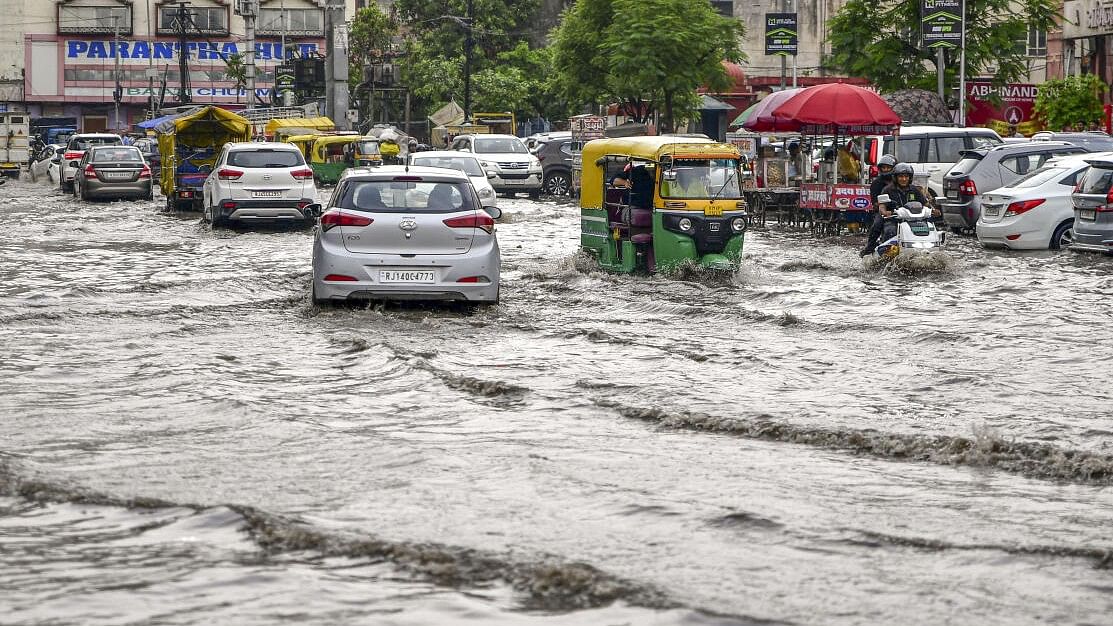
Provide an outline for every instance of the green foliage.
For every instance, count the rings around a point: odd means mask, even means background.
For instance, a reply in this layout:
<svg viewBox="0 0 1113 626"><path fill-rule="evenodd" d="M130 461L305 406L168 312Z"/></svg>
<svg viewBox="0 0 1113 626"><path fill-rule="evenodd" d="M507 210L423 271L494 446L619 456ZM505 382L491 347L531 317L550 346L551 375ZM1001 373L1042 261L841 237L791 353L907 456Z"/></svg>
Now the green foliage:
<svg viewBox="0 0 1113 626"><path fill-rule="evenodd" d="M353 92L363 79L363 68L382 59L390 49L392 40L398 32L399 24L395 18L382 12L377 5L373 4L357 11L350 25L349 32L349 84Z"/></svg>
<svg viewBox="0 0 1113 626"><path fill-rule="evenodd" d="M1098 76L1090 74L1048 81L1041 85L1033 109L1049 130L1083 130L1100 127L1103 116L1103 106L1102 93L1109 88Z"/></svg>
<svg viewBox="0 0 1113 626"><path fill-rule="evenodd" d="M244 57L241 53L237 52L229 54L224 60L225 66L224 72L227 80L235 84L237 91L237 102L239 102L240 96L239 92L247 86L247 71Z"/></svg>
<svg viewBox="0 0 1113 626"><path fill-rule="evenodd" d="M401 82L410 89L412 96L422 102L431 103L430 112L455 96L463 93L463 82L462 77L463 57L462 52L450 57L441 56L438 52L429 48L420 39L407 42L406 52L401 65Z"/></svg>
<svg viewBox="0 0 1113 626"><path fill-rule="evenodd" d="M708 3L689 0L581 0L565 13L563 21L554 33L554 68L558 76L558 86L571 101L624 102L635 108L645 101L651 109L662 106L665 116L665 129L674 128L674 118L693 114L698 100L696 90L702 86L721 88L730 84L721 60L738 61L744 59L739 45L745 29L740 21L719 15Z"/></svg>
<svg viewBox="0 0 1113 626"><path fill-rule="evenodd" d="M936 52L922 47L920 21L920 0L849 0L829 21L829 40L832 52L825 61L825 67L851 76L864 77L884 91L915 87L934 90L936 86ZM996 68L992 78L997 86L1023 78L1028 70L1028 59L1016 42L1026 41L1029 27L1045 30L1053 29L1059 3L1054 0L966 0L966 73L968 77L980 76L991 66ZM945 78L948 85L957 86L958 50L947 50L944 58Z"/></svg>

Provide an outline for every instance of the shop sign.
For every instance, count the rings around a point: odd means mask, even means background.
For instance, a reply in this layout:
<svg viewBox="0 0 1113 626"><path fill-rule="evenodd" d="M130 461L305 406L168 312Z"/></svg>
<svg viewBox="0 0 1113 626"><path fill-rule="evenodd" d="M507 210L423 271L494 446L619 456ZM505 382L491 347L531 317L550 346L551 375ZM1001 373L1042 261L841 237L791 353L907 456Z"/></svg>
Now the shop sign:
<svg viewBox="0 0 1113 626"><path fill-rule="evenodd" d="M65 40L66 61L96 59L114 59L118 57L122 59L170 59L179 57L181 46L180 42L150 42L143 40L91 40ZM227 41L223 42L186 42L187 53L190 58L206 60L218 60L234 54L246 54L247 47L243 42ZM256 42L255 47L255 60L283 59L281 44L273 42ZM315 54L318 49L317 43L300 43L295 46L300 56Z"/></svg>
<svg viewBox="0 0 1113 626"><path fill-rule="evenodd" d="M766 13L765 18L765 55L796 56L798 47L798 22L796 13Z"/></svg>
<svg viewBox="0 0 1113 626"><path fill-rule="evenodd" d="M757 135L732 132L726 133L726 141L731 144L737 147L742 155L748 160L752 160L756 158L757 152Z"/></svg>
<svg viewBox="0 0 1113 626"><path fill-rule="evenodd" d="M1063 6L1063 21L1062 26L1064 39L1076 39L1113 33L1113 3L1109 0L1068 0Z"/></svg>
<svg viewBox="0 0 1113 626"><path fill-rule="evenodd" d="M962 44L962 32L963 8L964 0L921 0L921 29L924 48L959 48Z"/></svg>
<svg viewBox="0 0 1113 626"><path fill-rule="evenodd" d="M870 190L868 186L851 184L835 184L832 191L833 201L834 207L845 212L858 212L870 210L871 205Z"/></svg>
<svg viewBox="0 0 1113 626"><path fill-rule="evenodd" d="M830 208L831 204L830 197L831 189L828 185L820 183L803 183L801 187L799 205L801 208L814 209L825 209Z"/></svg>
<svg viewBox="0 0 1113 626"><path fill-rule="evenodd" d="M992 128L1004 137L1016 134L1030 135L1041 129L1041 125L1035 118L1033 109L1039 89L1038 85L1030 84L1008 84L998 88L987 82L972 82L967 84L967 101L966 126L982 126ZM993 103L994 95L999 102Z"/></svg>
<svg viewBox="0 0 1113 626"><path fill-rule="evenodd" d="M573 138L578 141L587 141L605 137L606 119L600 116L588 115L581 115L570 118L570 128Z"/></svg>

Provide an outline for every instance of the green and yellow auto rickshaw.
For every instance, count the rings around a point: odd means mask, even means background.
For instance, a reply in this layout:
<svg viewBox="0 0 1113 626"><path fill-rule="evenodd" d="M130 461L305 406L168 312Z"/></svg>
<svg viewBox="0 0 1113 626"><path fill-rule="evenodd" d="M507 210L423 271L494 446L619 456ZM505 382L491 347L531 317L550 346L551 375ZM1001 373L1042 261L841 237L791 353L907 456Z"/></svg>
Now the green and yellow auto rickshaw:
<svg viewBox="0 0 1113 626"><path fill-rule="evenodd" d="M351 147L363 139L360 135L329 135L317 136L311 144L308 160L317 184L334 185L339 181L341 175L346 169L355 165L354 154Z"/></svg>
<svg viewBox="0 0 1113 626"><path fill-rule="evenodd" d="M747 223L741 183L741 156L736 147L704 139L660 136L596 139L585 144L582 152L581 227L581 247L595 257L602 268L623 273L669 269L688 262L712 269L735 270L739 265Z"/></svg>
<svg viewBox="0 0 1113 626"><path fill-rule="evenodd" d="M362 136L360 140L352 145L352 149L355 163L356 166L378 166L383 164L383 159L378 138L370 136Z"/></svg>

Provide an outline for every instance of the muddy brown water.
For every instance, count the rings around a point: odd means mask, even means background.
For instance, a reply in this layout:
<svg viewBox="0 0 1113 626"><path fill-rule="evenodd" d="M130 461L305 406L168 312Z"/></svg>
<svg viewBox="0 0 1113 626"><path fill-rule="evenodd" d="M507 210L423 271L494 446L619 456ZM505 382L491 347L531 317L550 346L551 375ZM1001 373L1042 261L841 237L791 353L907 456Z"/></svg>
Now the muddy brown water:
<svg viewBox="0 0 1113 626"><path fill-rule="evenodd" d="M157 202L83 203L25 180L0 190L0 522L0 622L110 624L622 624L1107 623L1113 610L1113 423L1110 394L1112 259L1074 253L991 253L968 239L953 240L951 260L886 270L862 266L856 237L818 239L772 226L750 232L742 271L732 277L689 271L653 278L606 275L577 254L578 216L570 204L504 199L502 304L482 309L391 305L318 308L308 303L311 231L274 229L210 231L195 214L167 214Z"/></svg>

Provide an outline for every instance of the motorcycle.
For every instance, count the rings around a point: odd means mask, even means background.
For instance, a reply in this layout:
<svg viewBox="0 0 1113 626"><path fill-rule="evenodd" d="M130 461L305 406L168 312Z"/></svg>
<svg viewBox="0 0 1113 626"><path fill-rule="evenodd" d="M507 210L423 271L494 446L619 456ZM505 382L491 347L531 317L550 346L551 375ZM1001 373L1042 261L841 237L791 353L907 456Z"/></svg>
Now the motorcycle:
<svg viewBox="0 0 1113 626"><path fill-rule="evenodd" d="M892 216L887 217L881 241L874 251L874 256L880 260L889 260L899 257L911 257L929 254L942 250L946 242L946 233L938 230L932 220L932 208L919 202L909 202L895 210ZM888 194L883 194L878 197L879 204L891 202Z"/></svg>

